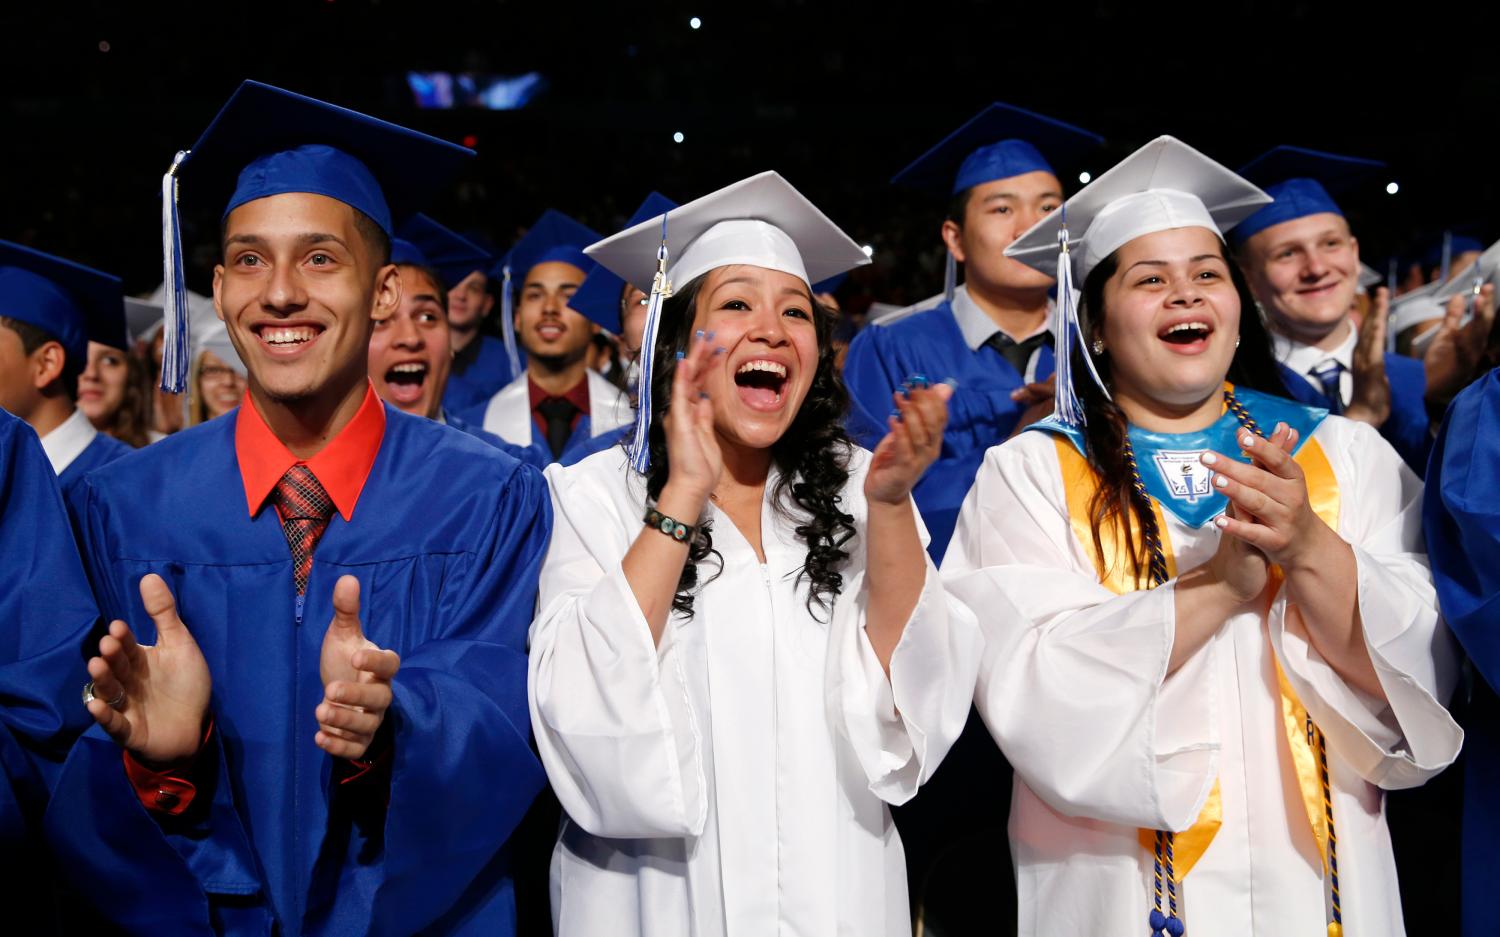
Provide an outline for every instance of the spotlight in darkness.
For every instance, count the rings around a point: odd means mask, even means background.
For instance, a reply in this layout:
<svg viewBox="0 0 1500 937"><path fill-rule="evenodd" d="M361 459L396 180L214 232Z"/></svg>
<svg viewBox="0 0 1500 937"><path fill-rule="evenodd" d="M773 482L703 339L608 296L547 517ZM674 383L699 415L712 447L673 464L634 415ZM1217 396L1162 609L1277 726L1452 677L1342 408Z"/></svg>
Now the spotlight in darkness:
<svg viewBox="0 0 1500 937"><path fill-rule="evenodd" d="M1087 184L1091 181L1092 177L1090 173L1085 171L1079 173L1078 179L1081 184Z"/></svg>
<svg viewBox="0 0 1500 937"><path fill-rule="evenodd" d="M680 131L673 133L673 141L679 144L683 143L685 139L684 134Z"/></svg>
<svg viewBox="0 0 1500 937"><path fill-rule="evenodd" d="M872 245L863 245L862 250L867 257L873 257L874 249Z"/></svg>
<svg viewBox="0 0 1500 937"><path fill-rule="evenodd" d="M102 53L108 53L111 49L111 44L106 40L101 40L98 44L98 50Z"/></svg>
<svg viewBox="0 0 1500 937"><path fill-rule="evenodd" d="M1387 183L1385 190L1388 195L1395 195L1400 191L1400 187L1398 183L1394 181Z"/></svg>
<svg viewBox="0 0 1500 937"><path fill-rule="evenodd" d="M689 19L689 25L691 29L696 30L700 29L702 25L702 20L698 17L695 16Z"/></svg>

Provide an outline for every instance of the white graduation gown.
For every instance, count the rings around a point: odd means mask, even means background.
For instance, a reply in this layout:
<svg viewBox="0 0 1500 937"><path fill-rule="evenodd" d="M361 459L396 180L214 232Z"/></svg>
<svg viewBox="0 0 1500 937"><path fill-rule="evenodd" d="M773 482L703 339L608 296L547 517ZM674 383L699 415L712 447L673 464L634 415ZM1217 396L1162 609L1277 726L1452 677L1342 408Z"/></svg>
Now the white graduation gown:
<svg viewBox="0 0 1500 937"><path fill-rule="evenodd" d="M1439 615L1421 536L1422 485L1374 428L1331 416L1314 432L1339 483L1341 536L1355 547L1358 599L1367 645L1389 703L1382 703L1343 682L1310 645L1297 610L1280 590L1267 613L1248 605L1172 676L1165 676L1174 633L1174 584L1118 596L1104 587L1070 526L1053 436L1031 431L989 452L963 508L942 572L951 593L977 611L986 642L975 702L1017 774L1009 826L1017 877L1021 935L1146 934L1153 869L1137 838L1137 828L1184 830L1195 821L1216 779L1222 788L1223 826L1181 885L1186 928L1190 937L1325 937L1326 891L1322 863L1290 764L1272 648L1294 690L1327 738L1345 933L1357 937L1403 934L1404 930L1382 791L1420 785L1455 759L1463 736L1444 708L1457 675L1456 649ZM1220 534L1212 524L1195 530L1165 514L1179 571L1190 570L1212 557Z"/></svg>
<svg viewBox="0 0 1500 937"><path fill-rule="evenodd" d="M482 428L508 442L523 447L534 441L534 422L530 404L528 377L524 373L492 396L485 407ZM635 418L628 396L591 368L586 370L586 378L588 383L590 436L596 437L625 425Z"/></svg>
<svg viewBox="0 0 1500 937"><path fill-rule="evenodd" d="M863 632L866 604L863 482L869 454L856 448L842 504L861 533L848 543L842 592L826 625L806 610L807 586L796 579L807 553L792 524L766 503L762 517L764 567L730 520L711 507L713 547L723 556L723 572L711 580L712 559L706 560L691 620L671 615L658 648L621 569L622 558L644 526L645 488L618 448L548 471L555 515L553 538L541 578L540 612L532 627L529 690L537 746L565 815L552 866L553 914L562 937L760 937L774 934L909 937L910 923L902 847L886 806L911 799L964 727L982 643L971 614L950 602L929 559L922 593L885 675Z"/></svg>

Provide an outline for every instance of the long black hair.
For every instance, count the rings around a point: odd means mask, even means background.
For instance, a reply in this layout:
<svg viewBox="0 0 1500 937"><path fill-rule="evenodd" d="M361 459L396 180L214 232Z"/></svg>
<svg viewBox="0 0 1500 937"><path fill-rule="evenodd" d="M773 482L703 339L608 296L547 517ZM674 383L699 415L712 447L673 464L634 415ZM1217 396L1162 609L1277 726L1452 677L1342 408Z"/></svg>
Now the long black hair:
<svg viewBox="0 0 1500 937"><path fill-rule="evenodd" d="M1107 311L1103 296L1106 283L1118 268L1118 250L1102 260L1085 278L1078 311L1087 331L1073 355L1072 367L1075 389L1086 414L1085 436L1088 461L1099 476L1099 484L1090 503L1090 522L1096 553L1105 556L1100 530L1116 524L1122 532L1132 576L1137 582L1145 580L1152 559L1144 538L1138 543L1128 519L1133 510L1143 533L1154 529L1154 511L1137 486L1137 473L1127 435L1128 421L1125 414L1091 379L1084 356L1090 354L1102 380L1112 387L1110 353L1092 356L1088 346L1101 335ZM1288 395L1272 352L1270 336L1243 274L1221 240L1220 248L1240 303L1239 341L1226 377L1233 385L1283 397Z"/></svg>
<svg viewBox="0 0 1500 937"><path fill-rule="evenodd" d="M808 609L816 616L820 610L827 612L844 585L840 567L850 554L843 548L855 533L853 517L841 510L842 492L849 478L848 463L853 445L843 426L850 399L836 363L832 338L837 316L812 299L812 315L818 347L818 360L812 383L791 425L771 448L772 462L781 473L770 495L777 512L797 525L794 532L807 544L807 557L798 577L809 581ZM678 352L687 352L692 335L698 299L707 273L689 282L664 302L656 336L652 382L652 408L649 438L650 467L647 474L647 494L653 500L657 499L671 475L663 422L669 406ZM719 565L709 580L722 571L722 556L713 548L711 525L704 523L693 538L673 602L673 610L687 617L693 613L694 595L700 584L699 564L710 558Z"/></svg>

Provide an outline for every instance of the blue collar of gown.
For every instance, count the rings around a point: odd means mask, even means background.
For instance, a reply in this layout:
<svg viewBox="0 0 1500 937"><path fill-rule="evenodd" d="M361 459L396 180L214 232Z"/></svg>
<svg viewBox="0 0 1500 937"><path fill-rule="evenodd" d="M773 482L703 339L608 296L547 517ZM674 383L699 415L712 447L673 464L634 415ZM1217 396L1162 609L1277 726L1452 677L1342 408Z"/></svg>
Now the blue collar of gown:
<svg viewBox="0 0 1500 937"><path fill-rule="evenodd" d="M1241 424L1234 414L1227 410L1212 424L1203 430L1181 433L1156 433L1131 425L1128 432L1140 475L1147 491L1163 509L1191 528L1201 528L1227 509L1228 499L1211 485L1212 473L1201 461L1201 455L1208 450L1249 463L1237 441ZM1283 422L1298 432L1298 452L1328 415L1328 411L1248 389L1237 387L1233 393L1264 433L1269 434L1277 423ZM1049 418L1026 428L1066 438L1087 459L1086 439L1081 427L1066 426Z"/></svg>

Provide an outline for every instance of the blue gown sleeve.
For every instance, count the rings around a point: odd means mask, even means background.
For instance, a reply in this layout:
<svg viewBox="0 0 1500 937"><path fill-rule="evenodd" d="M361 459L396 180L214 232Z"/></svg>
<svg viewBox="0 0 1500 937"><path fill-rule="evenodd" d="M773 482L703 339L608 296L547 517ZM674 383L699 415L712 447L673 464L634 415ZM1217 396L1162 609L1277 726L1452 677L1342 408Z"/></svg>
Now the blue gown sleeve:
<svg viewBox="0 0 1500 937"><path fill-rule="evenodd" d="M910 374L901 373L901 362L886 337L886 330L880 326L870 326L861 331L850 344L845 360L843 374L850 397L850 412L846 422L847 429L858 444L872 452L888 431L886 420L894 405L892 398L894 391Z"/></svg>
<svg viewBox="0 0 1500 937"><path fill-rule="evenodd" d="M481 874L499 852L546 781L531 744L526 684L526 637L535 609L540 569L550 535L551 509L542 474L526 465L513 474L483 543L476 545L468 578L445 590L438 613L448 618L441 637L416 647L403 661L393 684L393 765L380 854L374 862L362 858L362 844L351 839L325 919L307 933L407 935L432 926L459 902L467 887L510 887Z"/></svg>
<svg viewBox="0 0 1500 937"><path fill-rule="evenodd" d="M1389 353L1386 357L1386 370L1391 392L1391 409L1388 417L1378 430L1419 477L1423 476L1427 468L1432 442L1429 419L1425 403L1426 387L1425 369L1420 361Z"/></svg>
<svg viewBox="0 0 1500 937"><path fill-rule="evenodd" d="M74 740L92 723L78 696L87 678L83 650L99 616L51 465L30 427L0 410L0 581L0 699L0 847L0 855L14 844L10 832L37 825L49 791Z"/></svg>

